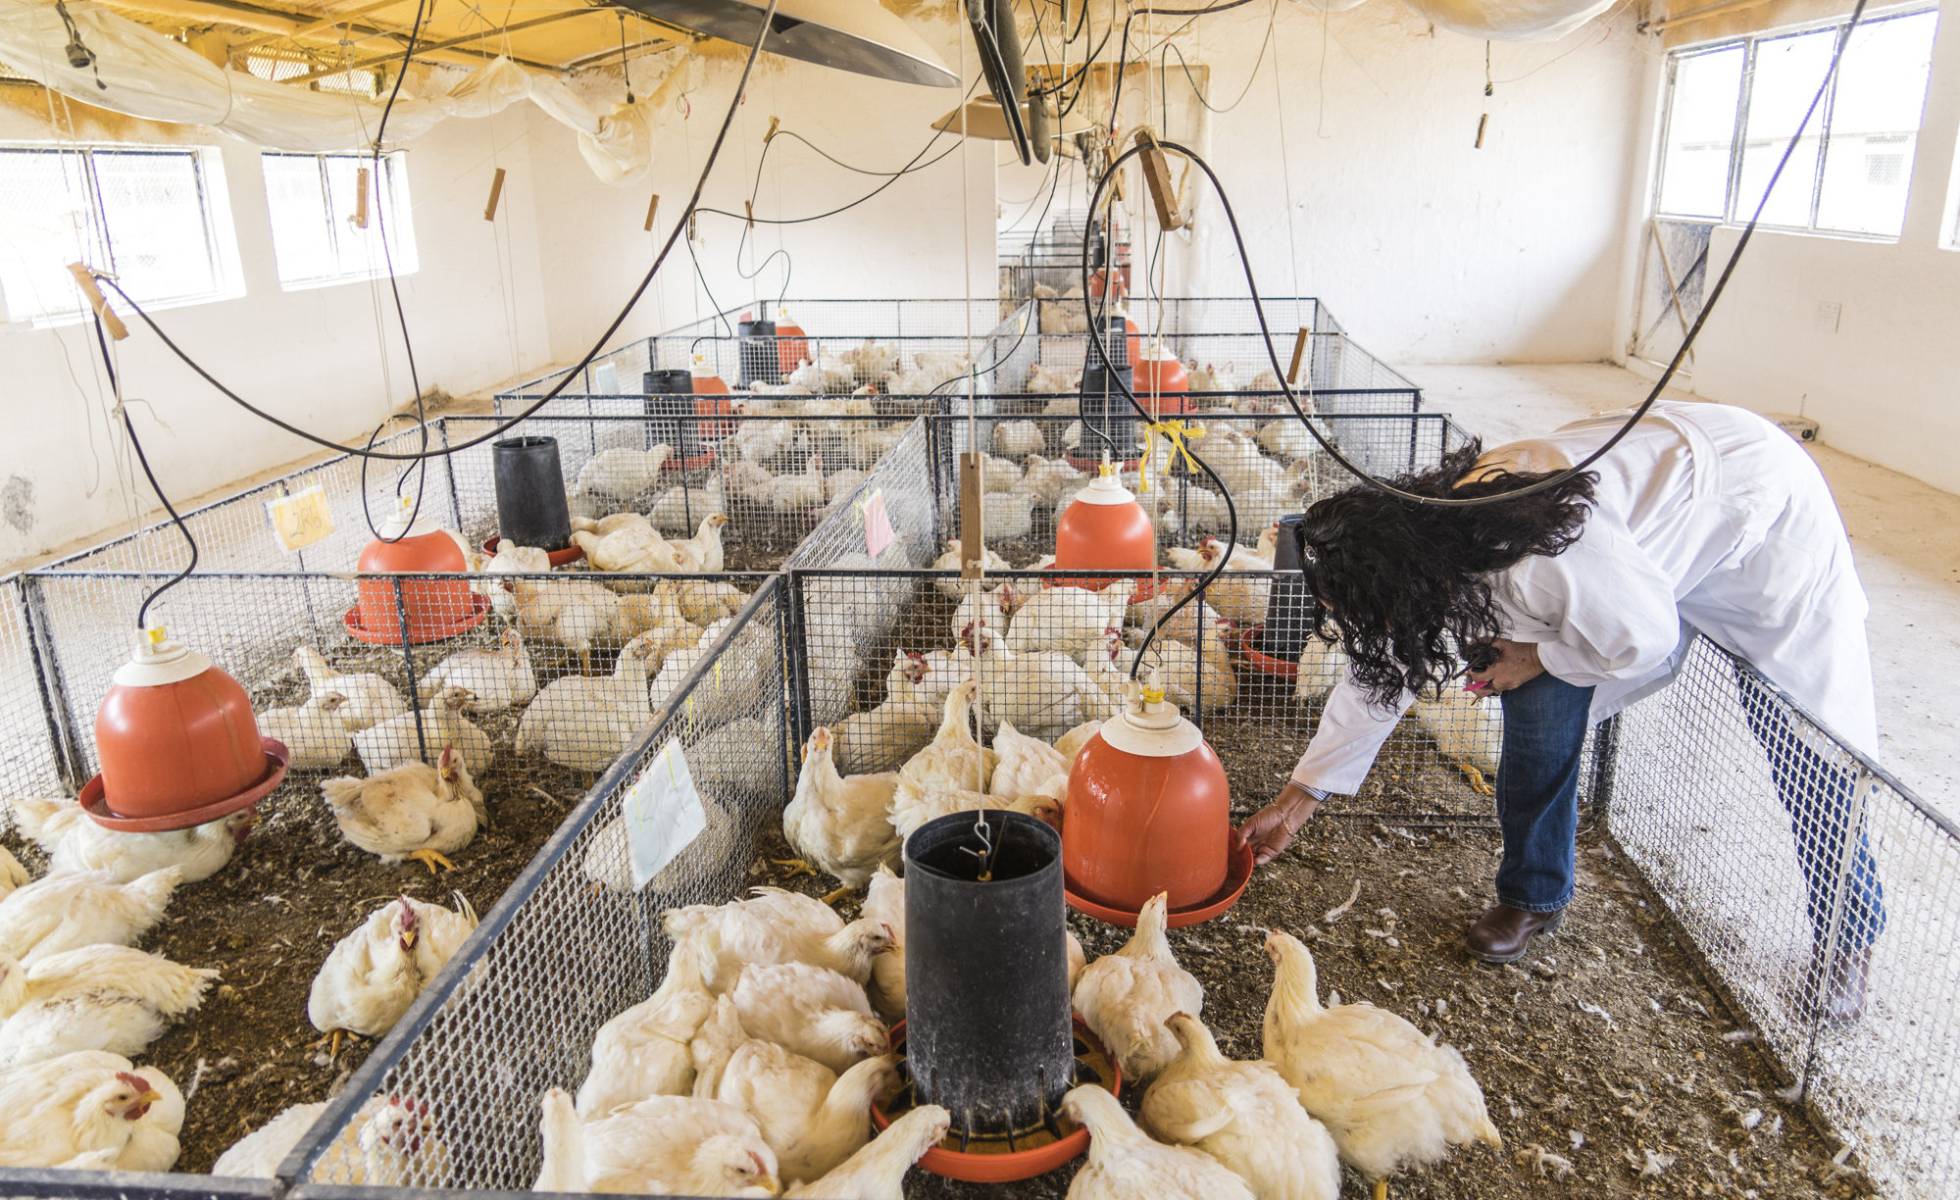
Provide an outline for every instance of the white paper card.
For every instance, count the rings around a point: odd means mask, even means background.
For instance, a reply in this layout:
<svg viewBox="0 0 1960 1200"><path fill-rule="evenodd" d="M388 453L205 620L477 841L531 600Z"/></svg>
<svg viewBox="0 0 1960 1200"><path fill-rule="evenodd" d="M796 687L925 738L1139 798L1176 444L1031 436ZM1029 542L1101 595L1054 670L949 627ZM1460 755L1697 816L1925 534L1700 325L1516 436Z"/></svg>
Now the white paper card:
<svg viewBox="0 0 1960 1200"><path fill-rule="evenodd" d="M615 364L607 362L594 365L591 370L591 390L594 394L603 395L615 394L618 390L617 369Z"/></svg>
<svg viewBox="0 0 1960 1200"><path fill-rule="evenodd" d="M637 780L624 801L623 812L627 830L629 854L634 890L643 890L654 877L678 857L706 827L705 811L678 741L670 740Z"/></svg>

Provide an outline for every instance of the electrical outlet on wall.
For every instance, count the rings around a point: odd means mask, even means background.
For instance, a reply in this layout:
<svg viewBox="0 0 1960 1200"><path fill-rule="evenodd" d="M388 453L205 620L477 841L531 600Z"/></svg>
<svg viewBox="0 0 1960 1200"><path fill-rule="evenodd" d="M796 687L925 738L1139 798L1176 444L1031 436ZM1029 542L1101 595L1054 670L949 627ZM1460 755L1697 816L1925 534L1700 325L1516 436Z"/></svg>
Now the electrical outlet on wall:
<svg viewBox="0 0 1960 1200"><path fill-rule="evenodd" d="M1835 301L1820 301L1817 306L1815 318L1816 332L1834 334L1838 332L1842 311L1842 303Z"/></svg>

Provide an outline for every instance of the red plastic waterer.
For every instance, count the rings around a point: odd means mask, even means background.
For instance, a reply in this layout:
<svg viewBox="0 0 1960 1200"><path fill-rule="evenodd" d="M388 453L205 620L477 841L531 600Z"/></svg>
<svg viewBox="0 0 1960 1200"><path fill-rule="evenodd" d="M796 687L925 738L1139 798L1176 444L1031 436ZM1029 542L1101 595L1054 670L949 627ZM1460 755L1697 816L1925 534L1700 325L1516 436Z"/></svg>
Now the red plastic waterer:
<svg viewBox="0 0 1960 1200"><path fill-rule="evenodd" d="M238 682L204 655L168 639L162 626L146 628L131 660L117 670L95 718L95 735L101 770L83 789L79 801L91 817L106 827L131 831L158 831L186 828L216 820L252 805L276 788L286 773L288 750L281 742L261 736L247 695Z"/></svg>
<svg viewBox="0 0 1960 1200"><path fill-rule="evenodd" d="M1187 370L1175 356L1160 344L1149 353L1141 355L1134 368L1134 393L1140 403L1164 416L1178 415L1184 413L1190 388Z"/></svg>
<svg viewBox="0 0 1960 1200"><path fill-rule="evenodd" d="M1156 530L1132 493L1120 483L1111 464L1103 463L1096 478L1079 492L1057 521L1053 569L1102 570L1149 573L1155 566L1157 555ZM1107 578L1057 579L1058 583L1099 591L1112 581Z"/></svg>
<svg viewBox="0 0 1960 1200"><path fill-rule="evenodd" d="M412 497L404 497L400 510L383 525L380 537L365 546L356 564L362 577L357 584L357 605L346 613L344 623L351 636L369 643L398 643L403 640L402 616L407 617L406 641L418 644L454 637L482 623L491 609L487 598L473 594L466 579L421 579L402 581L400 612L397 608L395 583L385 578L369 578L391 574L460 573L469 569L460 544L451 534L439 529L418 533L411 528Z"/></svg>
<svg viewBox="0 0 1960 1200"><path fill-rule="evenodd" d="M783 310L778 312L778 322L776 326L776 341L779 369L784 376L794 371L805 359L812 358L804 329L790 322L788 312Z"/></svg>
<svg viewBox="0 0 1960 1200"><path fill-rule="evenodd" d="M1230 788L1223 767L1198 730L1154 684L1133 687L1124 711L1104 724L1079 753L1070 774L1063 834L1064 891L1071 906L1110 923L1132 925L1145 903L1160 891L1168 893L1171 926L1189 925L1221 914L1240 898L1251 873L1251 854L1233 846L1229 806Z"/></svg>
<svg viewBox="0 0 1960 1200"><path fill-rule="evenodd" d="M696 414L703 416L731 416L735 411L730 387L715 371L706 354L698 352L692 356L691 372ZM699 431L702 438L722 438L733 432L733 422L701 422Z"/></svg>

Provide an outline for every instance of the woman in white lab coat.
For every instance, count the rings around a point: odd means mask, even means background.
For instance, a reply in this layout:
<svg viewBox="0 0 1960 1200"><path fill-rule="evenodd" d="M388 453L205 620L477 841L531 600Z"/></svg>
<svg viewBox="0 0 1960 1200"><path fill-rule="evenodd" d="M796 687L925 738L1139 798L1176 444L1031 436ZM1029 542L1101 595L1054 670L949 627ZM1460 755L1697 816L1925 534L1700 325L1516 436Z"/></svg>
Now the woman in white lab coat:
<svg viewBox="0 0 1960 1200"><path fill-rule="evenodd" d="M1671 680L1696 629L1739 656L1848 743L1869 755L1877 745L1872 682L1863 622L1867 608L1841 520L1816 464L1776 426L1743 410L1711 404L1660 403L1591 471L1551 490L1512 502L1462 509L1415 505L1360 485L1312 506L1301 521L1301 548L1323 636L1340 639L1353 666L1329 698L1311 742L1280 796L1240 830L1263 863L1278 855L1327 794L1355 792L1416 690L1476 683L1499 695L1504 706L1502 754L1496 787L1504 849L1494 904L1465 935L1472 953L1491 963L1521 959L1535 935L1555 931L1572 896L1579 763L1587 728ZM1882 890L1862 827L1850 849L1852 774L1793 733L1784 706L1752 672L1741 670L1737 682L1748 723L1767 753L1778 794L1789 813L1818 945L1829 941L1839 876L1849 861L1836 953L1816 952L1806 972L1806 993L1829 1014L1846 1019L1862 1010L1870 949L1885 922ZM1624 421L1624 413L1574 423L1547 437L1479 453L1474 444L1404 485L1423 494L1468 496L1501 493L1579 462ZM1474 667L1465 673L1456 648L1467 647Z"/></svg>

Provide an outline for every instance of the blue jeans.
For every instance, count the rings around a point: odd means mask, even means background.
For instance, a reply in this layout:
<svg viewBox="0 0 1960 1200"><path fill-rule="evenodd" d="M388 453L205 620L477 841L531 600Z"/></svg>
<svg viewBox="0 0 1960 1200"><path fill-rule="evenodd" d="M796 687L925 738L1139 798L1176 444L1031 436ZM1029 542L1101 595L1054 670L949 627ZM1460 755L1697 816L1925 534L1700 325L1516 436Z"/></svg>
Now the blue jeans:
<svg viewBox="0 0 1960 1200"><path fill-rule="evenodd" d="M1507 906L1534 912L1554 912L1570 902L1574 880L1578 782L1593 688L1572 686L1546 674L1501 696L1504 712L1502 751L1496 788L1504 851L1497 877L1497 897ZM1837 890L1838 867L1848 831L1855 778L1798 740L1773 698L1750 678L1737 674L1743 707L1753 735L1765 749L1778 796L1790 817L1806 888L1806 910L1819 941L1828 934L1831 909ZM1876 941L1885 923L1883 893L1864 828L1860 825L1845 894L1842 946L1859 949Z"/></svg>

